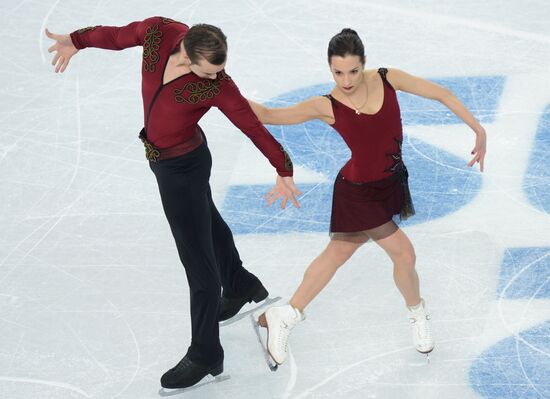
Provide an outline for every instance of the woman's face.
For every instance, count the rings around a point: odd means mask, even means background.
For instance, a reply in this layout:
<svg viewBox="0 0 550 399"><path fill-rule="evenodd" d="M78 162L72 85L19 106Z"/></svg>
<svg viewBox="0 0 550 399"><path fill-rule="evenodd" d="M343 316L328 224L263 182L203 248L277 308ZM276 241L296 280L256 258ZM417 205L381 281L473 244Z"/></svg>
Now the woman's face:
<svg viewBox="0 0 550 399"><path fill-rule="evenodd" d="M354 55L347 55L343 57L339 56L332 56L330 60L330 68L335 82L338 88L346 95L352 95L357 90L361 83L363 78L363 72L364 66L361 61L361 57Z"/></svg>

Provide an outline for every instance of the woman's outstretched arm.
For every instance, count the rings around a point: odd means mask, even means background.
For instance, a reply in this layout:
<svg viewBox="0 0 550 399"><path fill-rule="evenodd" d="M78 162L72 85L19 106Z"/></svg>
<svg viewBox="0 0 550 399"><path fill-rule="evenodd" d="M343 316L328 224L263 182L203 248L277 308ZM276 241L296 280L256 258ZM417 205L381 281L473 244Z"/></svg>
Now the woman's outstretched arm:
<svg viewBox="0 0 550 399"><path fill-rule="evenodd" d="M316 96L292 106L279 108L269 108L248 99L248 101L254 112L260 121L265 124L280 125L298 124L315 119L320 119L329 124L334 124L334 119L331 108L330 100L320 96Z"/></svg>
<svg viewBox="0 0 550 399"><path fill-rule="evenodd" d="M447 88L432 82L409 74L397 69L389 69L387 76L388 80L396 90L400 90L426 98L439 101L456 115L473 130L476 135L475 145L471 153L474 156L468 164L471 168L477 162L480 166L480 171L484 171L484 161L486 150L486 134L485 130L461 101Z"/></svg>

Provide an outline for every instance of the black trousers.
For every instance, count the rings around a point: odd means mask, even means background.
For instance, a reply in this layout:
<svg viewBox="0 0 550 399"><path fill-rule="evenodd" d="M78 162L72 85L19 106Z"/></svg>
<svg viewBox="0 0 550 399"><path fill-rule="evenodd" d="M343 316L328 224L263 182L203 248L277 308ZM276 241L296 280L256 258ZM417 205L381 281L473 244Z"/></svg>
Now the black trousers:
<svg viewBox="0 0 550 399"><path fill-rule="evenodd" d="M176 243L179 256L186 272L190 293L190 309L192 329L192 341L187 354L194 362L204 365L214 364L223 358L223 351L219 338L218 314L222 286L224 295L230 297L237 297L246 292L258 279L242 267L242 262L235 246L232 233L213 203L209 181L212 163L211 154L205 141L196 149L184 155L156 162L150 162L150 166L157 179L163 207Z"/></svg>

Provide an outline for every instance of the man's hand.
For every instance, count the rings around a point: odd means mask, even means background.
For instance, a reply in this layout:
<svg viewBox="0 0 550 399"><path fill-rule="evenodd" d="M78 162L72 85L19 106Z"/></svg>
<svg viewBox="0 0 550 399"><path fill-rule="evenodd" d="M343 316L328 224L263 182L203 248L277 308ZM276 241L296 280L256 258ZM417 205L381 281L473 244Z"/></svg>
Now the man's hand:
<svg viewBox="0 0 550 399"><path fill-rule="evenodd" d="M277 174L276 183L272 190L266 195L267 205L269 206L273 204L277 199L282 198L281 206L284 210L289 198L296 208L300 207L295 195L300 195L302 194L299 190L295 185L292 177L282 177Z"/></svg>
<svg viewBox="0 0 550 399"><path fill-rule="evenodd" d="M56 73L60 72L64 72L67 67L69 63L71 58L79 51L73 44L69 34L55 34L50 32L46 28L45 33L47 37L55 41L55 42L48 50L49 53L56 52L52 60L52 65L54 65Z"/></svg>

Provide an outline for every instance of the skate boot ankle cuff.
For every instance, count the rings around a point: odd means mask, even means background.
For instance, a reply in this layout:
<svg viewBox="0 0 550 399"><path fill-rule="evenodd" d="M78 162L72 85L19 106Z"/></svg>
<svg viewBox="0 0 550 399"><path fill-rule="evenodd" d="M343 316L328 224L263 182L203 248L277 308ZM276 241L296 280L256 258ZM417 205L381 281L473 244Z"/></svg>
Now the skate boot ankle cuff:
<svg viewBox="0 0 550 399"><path fill-rule="evenodd" d="M305 320L306 319L306 315L304 311L301 311L300 309L293 307L289 302L289 306L292 308L296 315L298 320L301 321Z"/></svg>
<svg viewBox="0 0 550 399"><path fill-rule="evenodd" d="M417 305L413 306L407 306L408 311L412 313L417 313L421 312L425 310L425 304L424 299L421 298L421 300Z"/></svg>

